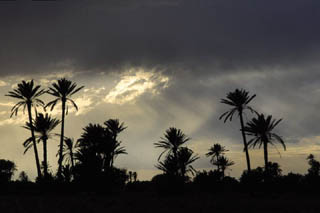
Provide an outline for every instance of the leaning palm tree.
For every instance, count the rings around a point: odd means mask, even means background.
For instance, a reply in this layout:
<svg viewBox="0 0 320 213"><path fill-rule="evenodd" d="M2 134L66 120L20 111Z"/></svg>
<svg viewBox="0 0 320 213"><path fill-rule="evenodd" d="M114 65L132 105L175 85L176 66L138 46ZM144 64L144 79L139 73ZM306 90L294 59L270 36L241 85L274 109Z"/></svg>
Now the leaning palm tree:
<svg viewBox="0 0 320 213"><path fill-rule="evenodd" d="M159 160L164 153L168 152L167 156L168 156L172 153L175 158L177 158L177 154L179 150L183 144L190 140L180 129L177 129L173 127L167 129L165 134L163 138L162 136L161 139L159 142L153 144L158 148L164 148L164 150L160 155L158 159Z"/></svg>
<svg viewBox="0 0 320 213"><path fill-rule="evenodd" d="M233 115L237 112L239 116L240 120L241 130L243 139L244 147L245 155L246 153L247 168L250 173L251 170L250 161L248 149L248 146L245 133L243 129L244 128L243 113L245 109L249 109L252 112L256 113L256 111L251 107L247 105L257 96L255 95L249 96L249 92L245 90L241 89L242 90L236 89L235 91L231 92L228 93L226 99L221 99L221 103L227 104L228 105L232 107L229 111L227 111L220 116L219 120L223 118L225 123L228 119L232 122Z"/></svg>
<svg viewBox="0 0 320 213"><path fill-rule="evenodd" d="M218 161L218 159L220 156L225 154L225 152L230 151L226 149L225 146L223 146L217 143L218 144L214 144L208 151L210 152L206 153L207 158L208 157L211 157L210 161L213 165L213 162ZM217 165L217 169L220 170L220 167L218 163Z"/></svg>
<svg viewBox="0 0 320 213"><path fill-rule="evenodd" d="M38 106L44 106L44 102L38 98L45 93L45 90L41 89L40 88L40 84L35 86L33 80L30 81L26 82L27 81L22 81L22 82L18 84L18 88L14 89L13 91L9 91L6 95L7 96L15 98L19 100L19 101L16 105L15 104L11 110L11 115L10 117L17 114L20 108L23 107L23 112L27 107L28 113L29 123L32 124L32 107L36 108ZM35 138L34 133L33 125L31 125L30 131L34 150L36 165L38 177L41 177L41 171L40 164L37 147Z"/></svg>
<svg viewBox="0 0 320 213"><path fill-rule="evenodd" d="M58 167L58 177L60 177L61 171L62 170L63 152L64 131L65 117L68 113L68 104L66 103L70 102L73 105L76 110L78 110L78 108L76 104L71 98L74 94L81 90L84 86L78 87L77 89L77 84L64 78L57 80L57 82L53 83L51 87L49 87L49 91L47 93L55 97L55 99L47 104L46 107L51 107L51 110L53 110L57 103L61 101L62 105L62 112L60 141Z"/></svg>
<svg viewBox="0 0 320 213"><path fill-rule="evenodd" d="M60 122L58 119L52 118L51 117L51 116L46 113L45 116L41 113L39 113L33 123L30 123L26 122L26 126L23 127L29 130L33 128L35 133L35 137L38 143L41 141L43 142L43 164L44 176L47 177L48 175L48 171L47 150L47 140L53 136L52 131ZM29 137L23 144L25 148L24 154L25 153L33 146L34 146L33 141L33 137Z"/></svg>
<svg viewBox="0 0 320 213"><path fill-rule="evenodd" d="M255 148L258 144L259 148L263 145L264 152L265 170L268 171L268 144L274 145L274 142L279 142L283 147L286 151L286 147L282 137L277 134L273 132L274 128L283 120L281 119L277 120L272 118L271 114L265 118L264 114L259 114L257 118L253 118L250 122L247 122L247 124L244 128L244 132L245 131L247 135L252 136L252 139L249 140L248 145L249 146Z"/></svg>

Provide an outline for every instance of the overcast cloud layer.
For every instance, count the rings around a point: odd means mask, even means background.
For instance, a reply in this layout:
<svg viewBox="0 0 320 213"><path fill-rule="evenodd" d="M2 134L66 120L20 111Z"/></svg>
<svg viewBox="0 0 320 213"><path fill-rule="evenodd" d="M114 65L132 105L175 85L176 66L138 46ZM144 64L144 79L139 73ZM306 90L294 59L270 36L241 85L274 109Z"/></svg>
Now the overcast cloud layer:
<svg viewBox="0 0 320 213"><path fill-rule="evenodd" d="M202 158L194 164L198 169L211 167L204 154L213 143L220 142L230 150L229 156L237 163L229 173L238 176L245 167L238 122L223 124L217 117L229 108L219 103L220 98L236 88L244 88L258 95L252 104L258 111L284 119L277 130L286 140L289 149L279 157L277 150L271 151L271 160L280 162L285 172L291 171L306 172L307 165L305 158L310 153L319 154L319 124L320 77L319 50L320 31L318 24L320 17L320 2L315 0L241 0L154 0L64 1L46 2L22 0L13 2L0 2L0 91L3 95L21 80L34 78L45 87L59 77L64 76L87 88L75 97L81 111L71 113L67 118L67 133L76 138L80 136L82 128L90 122L103 122L109 118L119 118L127 124L128 128L122 139L130 155L118 157L118 166L140 171L141 177L147 179L157 172L154 166L160 150L156 150L153 145L169 126L179 127L192 138L190 145ZM22 156L23 149L21 144L28 135L22 128L24 118L9 119L9 109L15 101L3 96L0 100L0 131L2 135L0 157L15 160L21 170L26 170L30 173L35 173L32 153ZM262 165L262 150L253 151L254 166ZM56 164L55 158L57 141L53 141L50 162L54 171ZM59 116L58 110L55 115Z"/></svg>

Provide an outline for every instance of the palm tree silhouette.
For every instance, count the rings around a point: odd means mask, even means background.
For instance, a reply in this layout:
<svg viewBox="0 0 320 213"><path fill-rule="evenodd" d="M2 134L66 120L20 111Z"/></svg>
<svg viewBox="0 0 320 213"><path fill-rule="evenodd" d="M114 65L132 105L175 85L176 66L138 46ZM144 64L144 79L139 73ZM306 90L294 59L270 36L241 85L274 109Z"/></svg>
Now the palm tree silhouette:
<svg viewBox="0 0 320 213"><path fill-rule="evenodd" d="M274 128L283 120L281 119L277 120L272 118L271 114L265 118L264 114L259 114L257 118L253 118L250 122L247 122L247 124L244 128L243 130L245 131L247 135L252 136L252 139L249 140L248 145L254 148L255 146L259 145L259 148L263 145L264 152L265 170L268 171L268 144L274 145L274 142L279 142L283 147L285 151L287 149L283 140L280 136L273 132Z"/></svg>
<svg viewBox="0 0 320 213"><path fill-rule="evenodd" d="M58 177L60 177L62 168L63 155L63 151L64 131L65 117L68 113L68 107L67 103L70 102L77 111L79 109L78 108L76 104L71 98L74 94L81 90L84 86L78 87L77 89L77 84L71 81L64 78L63 78L61 79L60 79L56 82L52 84L52 87L49 87L49 91L47 91L47 93L55 97L55 99L47 104L45 107L51 107L51 110L53 110L57 103L61 101L62 105L61 133L60 137L60 141L58 167Z"/></svg>
<svg viewBox="0 0 320 213"><path fill-rule="evenodd" d="M74 167L74 153L75 145L74 140L75 139L66 137L64 140L63 149L63 160L64 160L68 163L66 164L71 164L71 171ZM59 155L59 151L58 150L57 156Z"/></svg>
<svg viewBox="0 0 320 213"><path fill-rule="evenodd" d="M137 172L133 172L132 174L134 182L138 181L137 180Z"/></svg>
<svg viewBox="0 0 320 213"><path fill-rule="evenodd" d="M220 156L226 154L224 153L230 150L225 149L225 146L221 146L221 145L217 143L218 144L215 144L211 147L210 148L208 153L206 153L206 154L207 157L211 157L210 161L213 165L215 163L213 162L218 162L218 160ZM220 170L220 164L217 164L217 169Z"/></svg>
<svg viewBox="0 0 320 213"><path fill-rule="evenodd" d="M12 98L20 99L18 103L12 107L11 112L11 118L13 115L17 115L18 111L22 106L24 111L27 106L29 122L31 125L32 123L32 107L34 107L36 111L36 106L44 106L44 102L38 98L45 93L45 90L41 89L40 88L40 84L35 86L33 80L30 81L26 82L27 81L22 81L22 82L18 84L18 88L8 92L9 93L4 96L14 97ZM31 134L32 142L33 144L35 157L37 172L39 179L41 176L41 171L39 158L38 153L35 136L34 135L34 130L32 124L30 130ZM36 113L37 115L37 110Z"/></svg>
<svg viewBox="0 0 320 213"><path fill-rule="evenodd" d="M177 154L179 150L183 144L190 140L180 129L177 129L173 127L170 127L170 128L166 130L166 132L159 142L154 143L155 147L160 148L164 148L165 150L159 155L158 162L164 153L168 152L167 156L168 156L172 153L175 158L177 158Z"/></svg>
<svg viewBox="0 0 320 213"><path fill-rule="evenodd" d="M199 156L195 155L194 154L192 150L186 147L182 147L178 152L177 154L178 158L178 164L180 168L181 174L181 176L185 178L187 173L192 173L190 174L194 175L196 171L192 166L191 164L198 159L199 159Z"/></svg>
<svg viewBox="0 0 320 213"><path fill-rule="evenodd" d="M220 172L222 173L222 178L226 177L225 176L225 170L229 167L235 164L234 162L230 160L226 157L222 155L220 155L216 160L212 161L212 164L217 166L218 167Z"/></svg>
<svg viewBox="0 0 320 213"><path fill-rule="evenodd" d="M246 140L246 136L244 130L243 131L244 126L243 115L243 110L248 109L252 112L256 113L257 112L247 105L257 96L255 95L249 96L249 92L245 90L241 89L242 90L236 89L235 91L231 92L228 93L226 99L221 99L221 103L227 104L228 105L232 107L230 110L222 114L219 119L220 121L223 117L225 122L229 119L231 122L233 117L234 113L238 112L240 119L241 130L243 139L244 147L245 155L246 153L247 168L249 172L251 171L250 160L248 149L248 145Z"/></svg>
<svg viewBox="0 0 320 213"><path fill-rule="evenodd" d="M34 129L35 135L35 139L36 137L38 144L41 140L43 143L43 162L44 176L47 177L48 175L48 171L47 150L47 140L52 136L51 131L61 122L57 119L53 118L51 118L51 116L46 113L45 116L41 113L39 113L36 117L36 118L33 123L26 122L26 126L23 127L29 130ZM34 147L33 141L33 137L29 137L23 144L26 149L25 149L24 153L26 153L33 145Z"/></svg>
<svg viewBox="0 0 320 213"><path fill-rule="evenodd" d="M77 142L77 148L78 146L84 153L88 152L83 150L87 150L94 153L101 158L103 162L103 166L102 166L105 170L109 169L113 167L113 163L116 157L120 154L127 154L125 148L121 146L121 141L117 141L117 134L124 130L123 123L117 127L117 131L110 130L108 126L105 128L98 124L90 124L83 129L83 132L80 138ZM109 121L109 123L116 123L113 121Z"/></svg>
<svg viewBox="0 0 320 213"><path fill-rule="evenodd" d="M117 140L118 134L120 133L128 127L125 127L124 122L120 123L118 119L110 119L103 123L107 127L106 130L111 137L111 142L109 142L109 146L111 155L110 163L109 167L111 168L113 167L114 159L120 154L127 154L124 148L125 147L120 147L120 146L122 142Z"/></svg>
<svg viewBox="0 0 320 213"><path fill-rule="evenodd" d="M180 176L184 178L185 179L186 178L186 174L189 173L193 174L197 171L190 165L199 158L197 155L194 155L192 150L186 147L182 147L177 151L176 156L172 153L162 162L158 162L160 163L156 165L156 169L157 168L161 170L165 173L169 175L176 176Z"/></svg>

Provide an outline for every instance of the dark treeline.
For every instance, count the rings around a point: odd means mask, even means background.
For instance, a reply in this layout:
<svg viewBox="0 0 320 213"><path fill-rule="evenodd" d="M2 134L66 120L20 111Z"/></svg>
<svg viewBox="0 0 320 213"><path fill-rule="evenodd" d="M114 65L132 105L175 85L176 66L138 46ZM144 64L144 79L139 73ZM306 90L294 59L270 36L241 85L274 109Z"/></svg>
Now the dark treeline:
<svg viewBox="0 0 320 213"><path fill-rule="evenodd" d="M201 157L186 145L191 139L180 129L173 127L168 128L158 142L154 142L154 147L162 151L155 166L163 173L153 177L151 181L139 181L137 172L115 167L114 163L119 155L128 154L118 136L129 127L117 119L108 119L102 124L89 124L83 128L80 138L76 140L65 135L65 121L70 107L79 108L71 97L81 90L83 86L78 87L76 83L63 78L58 80L47 89L42 89L40 85L35 85L33 81L23 81L12 91L5 95L19 100L13 108L11 116L17 115L20 109L28 111L28 120L24 127L31 135L23 143L26 152L31 149L34 153L37 177L34 183L23 170L16 181L11 181L17 166L11 160L0 160L0 193L67 193L84 192L105 193L126 191L141 192L155 192L161 194L197 193L202 192L215 194L230 193L247 193L251 194L264 193L311 193L316 192L320 184L320 162L311 154L305 159L310 167L305 175L290 173L284 176L279 164L268 160L268 146L273 145L278 142L286 149L285 142L281 136L276 133L276 127L283 119L275 119L268 115L258 112L250 104L257 95L250 95L247 91L237 89L229 93L221 102L229 107L229 110L222 114L219 119L225 122L234 119L239 119L239 135L242 139L247 168L238 179L226 175L226 171L236 163L226 155L229 150L223 145L216 143L209 147L205 157L209 160L213 167L208 171L199 171L191 165ZM264 167L251 168L250 153L250 148L258 147L263 149ZM58 168L56 172L52 171L47 158L48 152L57 153L58 161ZM56 150L47 150L47 143L54 137L59 137L60 141ZM49 112L56 108L58 102L61 102L61 119L52 117ZM54 99L45 104L41 99L41 95L49 94ZM246 121L244 115L248 111L253 119ZM52 132L60 125L61 129L59 135ZM38 151L39 147L43 147L43 156L39 156ZM43 113L38 112L42 107Z"/></svg>

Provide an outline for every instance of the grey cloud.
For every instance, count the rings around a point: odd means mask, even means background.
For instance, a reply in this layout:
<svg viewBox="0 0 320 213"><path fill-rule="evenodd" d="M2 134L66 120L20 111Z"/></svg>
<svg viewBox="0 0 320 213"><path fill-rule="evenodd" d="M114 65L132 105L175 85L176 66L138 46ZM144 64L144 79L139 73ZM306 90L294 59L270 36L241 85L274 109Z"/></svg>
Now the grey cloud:
<svg viewBox="0 0 320 213"><path fill-rule="evenodd" d="M275 1L252 1L219 0L211 1L206 0L154 1L62 1L42 3L27 2L21 3L1 4L1 44L0 59L2 76L11 73L49 71L62 62L69 60L76 68L89 70L102 69L108 70L127 65L162 66L175 68L183 67L204 73L213 72L210 68L214 65L218 66L220 70L235 70L241 67L253 67L294 64L298 65L315 61L318 54L319 38L319 29L316 24L320 17L319 2L314 0L298 1L287 0Z"/></svg>

